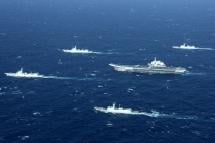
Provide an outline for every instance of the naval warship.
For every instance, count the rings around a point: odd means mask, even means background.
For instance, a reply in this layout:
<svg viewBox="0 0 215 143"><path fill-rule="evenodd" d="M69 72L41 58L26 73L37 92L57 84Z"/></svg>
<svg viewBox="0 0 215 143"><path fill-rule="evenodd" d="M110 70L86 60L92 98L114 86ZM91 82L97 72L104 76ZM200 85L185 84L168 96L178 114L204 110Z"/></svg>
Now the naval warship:
<svg viewBox="0 0 215 143"><path fill-rule="evenodd" d="M115 114L119 114L134 115L143 115L151 117L164 117L169 115L163 114L158 113L160 112L155 111L151 111L151 113L145 112L134 111L130 108L125 108L118 106L120 107L116 107L116 104L114 103L113 102L112 106L107 106L107 108L101 107L94 107L94 110L98 112L108 113Z"/></svg>
<svg viewBox="0 0 215 143"><path fill-rule="evenodd" d="M187 72L188 72L186 68L180 67L176 67L168 66L163 62L154 58L154 60L149 63L147 64L149 65L125 65L113 64L109 64L110 66L114 68L114 70L122 72L126 72L139 73L158 74L183 74Z"/></svg>
<svg viewBox="0 0 215 143"><path fill-rule="evenodd" d="M115 103L114 102L112 106L108 106L107 108L101 107L94 107L95 110L98 111L106 113L121 114L127 114L132 113L132 109L128 108L123 108L119 106L120 107L116 107Z"/></svg>
<svg viewBox="0 0 215 143"><path fill-rule="evenodd" d="M33 72L28 73L23 71L23 68L20 69L20 70L14 73L5 73L6 76L14 77L21 78L21 77L28 78L42 78L45 76L38 74L40 73L31 73Z"/></svg>

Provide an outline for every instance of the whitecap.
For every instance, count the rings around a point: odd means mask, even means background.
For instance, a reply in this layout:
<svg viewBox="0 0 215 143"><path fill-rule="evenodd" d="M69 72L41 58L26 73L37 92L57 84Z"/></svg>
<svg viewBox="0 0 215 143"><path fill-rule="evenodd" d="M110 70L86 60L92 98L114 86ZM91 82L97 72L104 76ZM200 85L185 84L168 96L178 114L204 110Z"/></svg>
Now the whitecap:
<svg viewBox="0 0 215 143"><path fill-rule="evenodd" d="M101 85L96 86L99 88L103 88L105 86Z"/></svg>
<svg viewBox="0 0 215 143"><path fill-rule="evenodd" d="M22 58L22 56L18 56L15 58L20 59Z"/></svg>
<svg viewBox="0 0 215 143"><path fill-rule="evenodd" d="M109 120L106 125L108 127L113 127L113 122L112 124Z"/></svg>
<svg viewBox="0 0 215 143"><path fill-rule="evenodd" d="M96 76L96 74L95 73L91 73L90 76Z"/></svg>
<svg viewBox="0 0 215 143"><path fill-rule="evenodd" d="M16 91L12 91L11 94L22 94L22 91L18 90Z"/></svg>
<svg viewBox="0 0 215 143"><path fill-rule="evenodd" d="M24 140L22 141L29 139L31 137L29 136L25 135L27 136L17 136L22 139L20 140Z"/></svg>
<svg viewBox="0 0 215 143"><path fill-rule="evenodd" d="M129 88L128 87L127 92L131 93L129 92L134 92L136 90L133 88Z"/></svg>
<svg viewBox="0 0 215 143"><path fill-rule="evenodd" d="M33 115L36 116L41 116L41 113L39 112L33 112Z"/></svg>

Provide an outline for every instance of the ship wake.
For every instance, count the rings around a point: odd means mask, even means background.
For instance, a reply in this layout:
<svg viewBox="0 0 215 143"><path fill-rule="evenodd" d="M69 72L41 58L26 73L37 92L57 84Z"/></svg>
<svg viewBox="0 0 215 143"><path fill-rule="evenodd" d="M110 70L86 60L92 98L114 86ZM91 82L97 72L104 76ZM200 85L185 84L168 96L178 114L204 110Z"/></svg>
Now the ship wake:
<svg viewBox="0 0 215 143"><path fill-rule="evenodd" d="M215 50L215 49L211 48L205 48L197 47L192 45L182 44L184 45L176 46L171 47L175 49L189 50Z"/></svg>
<svg viewBox="0 0 215 143"><path fill-rule="evenodd" d="M185 76L203 76L208 74L206 73L202 73L198 72L200 73L196 72L197 73L192 72L188 72L183 75Z"/></svg>

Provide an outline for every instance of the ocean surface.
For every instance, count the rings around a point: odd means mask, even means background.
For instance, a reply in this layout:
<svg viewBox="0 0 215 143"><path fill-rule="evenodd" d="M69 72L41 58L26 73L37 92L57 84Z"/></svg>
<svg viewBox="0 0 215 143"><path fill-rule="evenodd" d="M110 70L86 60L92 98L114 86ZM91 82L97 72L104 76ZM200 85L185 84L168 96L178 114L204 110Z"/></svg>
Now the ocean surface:
<svg viewBox="0 0 215 143"><path fill-rule="evenodd" d="M190 50L174 49L171 47L185 43L203 48L215 48L215 0L210 0L103 0L0 0L0 143L133 143L215 143L215 50ZM186 75L155 75L115 72L108 64L112 63L119 64L134 64L145 65L155 58L163 61L168 65L186 67L191 73ZM148 117L150 116L107 114L94 111L94 107L106 107L114 103L126 108L131 108L136 111L147 112L155 111L169 116ZM38 78L32 79L9 77L4 73L17 71L23 67L26 72L37 72L43 75L50 76L57 78ZM61 49L70 49L76 45L79 48L100 52L102 54L80 54L64 53Z"/></svg>

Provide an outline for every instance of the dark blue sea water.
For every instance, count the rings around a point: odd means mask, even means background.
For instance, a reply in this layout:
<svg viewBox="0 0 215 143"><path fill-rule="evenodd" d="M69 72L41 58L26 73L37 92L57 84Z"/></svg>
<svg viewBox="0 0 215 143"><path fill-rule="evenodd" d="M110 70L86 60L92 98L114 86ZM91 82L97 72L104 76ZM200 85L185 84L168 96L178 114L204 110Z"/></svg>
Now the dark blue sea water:
<svg viewBox="0 0 215 143"><path fill-rule="evenodd" d="M215 137L215 51L204 50L200 51L172 49L172 46L186 43L205 48L215 48L215 0L210 0L118 0L0 0L0 143L19 143L23 142L36 143L183 143L214 143ZM121 73L115 71L107 64L111 63L126 64L148 64L155 56L169 65L180 66L188 68L192 74L186 75L148 75ZM114 102L137 111L148 112L154 110L160 113L171 115L169 118L126 115L117 115L94 112L94 106L106 107ZM15 72L22 67L27 71L37 72L48 76L69 77L72 79L29 79L8 77L3 73L10 72ZM104 54L92 54L84 55L63 53L61 49L71 48L75 45L90 50L102 52Z"/></svg>

